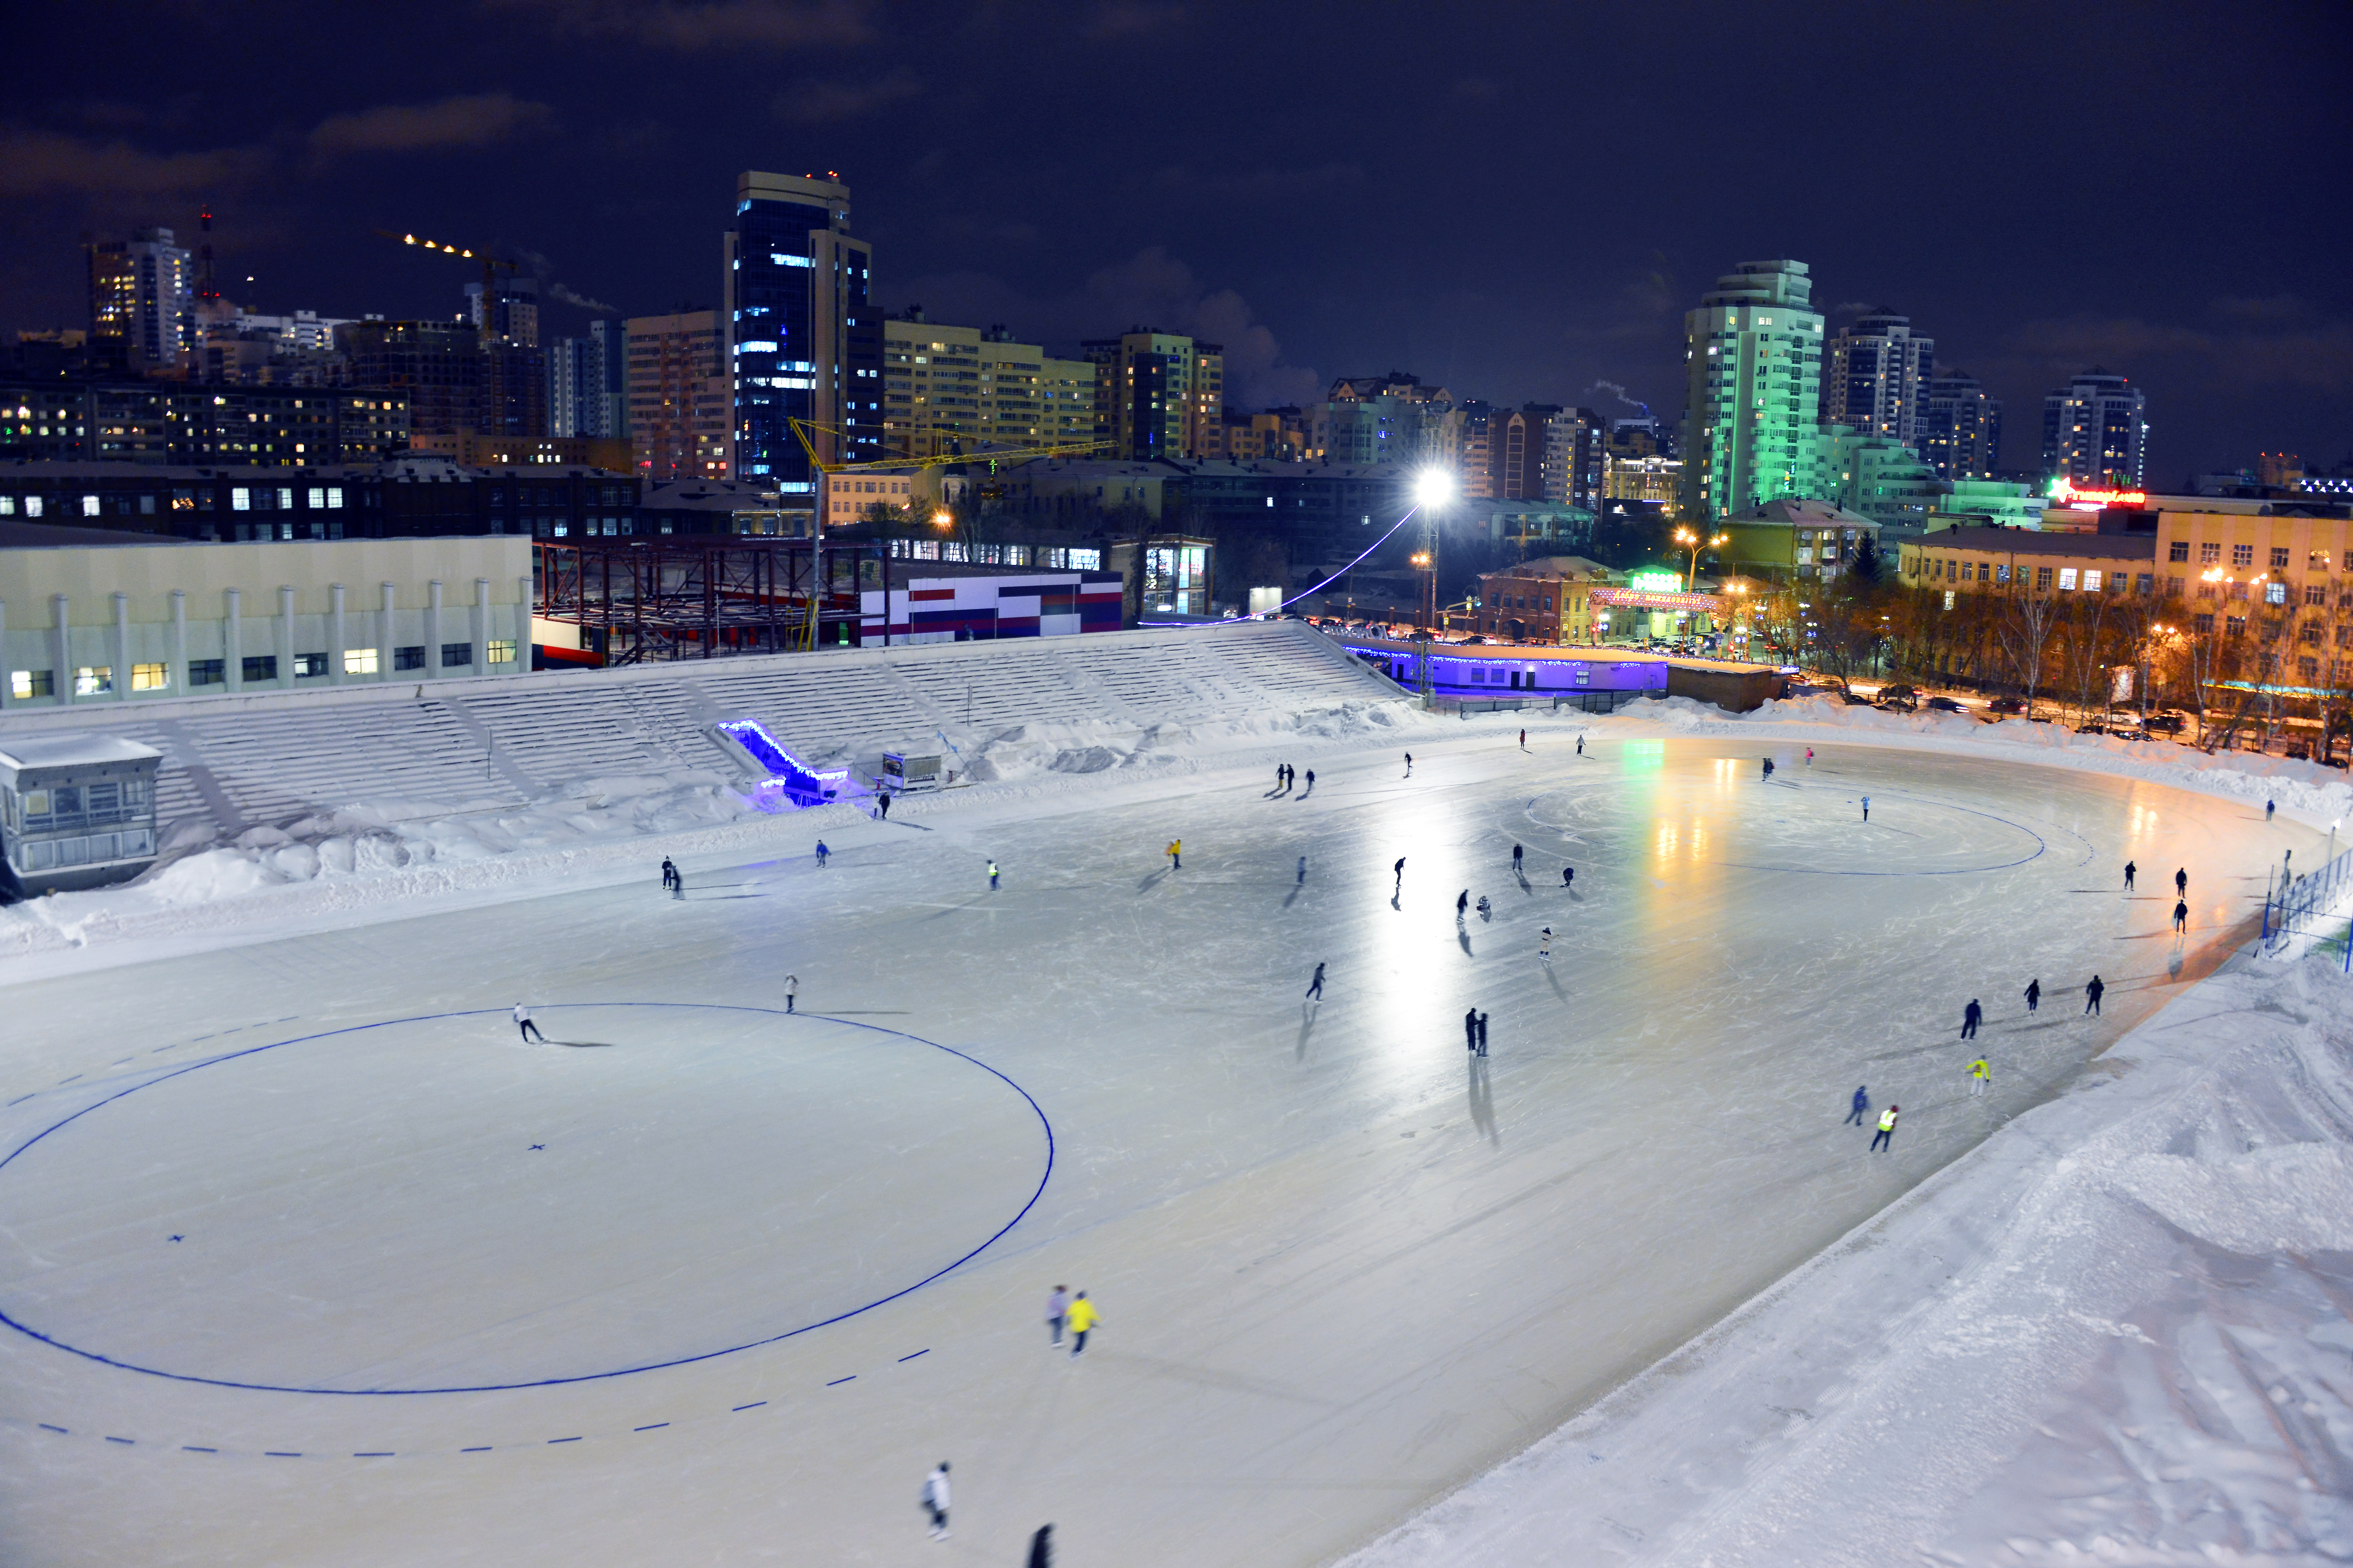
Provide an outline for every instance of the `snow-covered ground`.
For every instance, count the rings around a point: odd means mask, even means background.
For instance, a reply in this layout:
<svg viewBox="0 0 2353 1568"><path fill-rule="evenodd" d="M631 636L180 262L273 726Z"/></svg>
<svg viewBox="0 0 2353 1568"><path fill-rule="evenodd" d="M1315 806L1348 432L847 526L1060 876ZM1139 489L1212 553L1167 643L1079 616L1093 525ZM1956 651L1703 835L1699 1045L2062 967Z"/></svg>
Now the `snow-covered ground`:
<svg viewBox="0 0 2353 1568"><path fill-rule="evenodd" d="M2345 1426L2346 994L2318 968L2202 976L2239 942L2282 849L2316 862L2345 785L2165 749L1794 703L1738 720L1673 700L1608 719L1508 713L1464 721L1366 703L1181 733L1032 728L984 742L992 779L893 809L759 816L711 780L608 781L473 830L376 805L120 889L9 910L1 996L0 1311L25 1331L0 1334L0 1555L12 1563L895 1562L924 1555L913 1489L939 1458L957 1467L956 1553L1004 1563L1050 1518L1071 1562L1316 1563L1364 1546L1367 1563L2057 1561L2229 1561L2342 1555ZM1039 1303L1057 1280L1094 1292L1106 1323L1081 1363L1049 1355ZM1839 1120L1857 1082L1905 1108L1892 1153ZM1466 1005L1490 1013L1494 1056L1467 1062L1455 1043ZM566 1049L517 1044L504 1009L523 998ZM1269 795L1275 756L1319 773L1312 793ZM2173 868L2189 871L2191 932L2167 931ZM688 897L661 899L649 868L665 852L687 868ZM1961 1068L1979 1048L1996 1064L1992 1093L1971 1099ZM1987 1003L1984 1036L1954 1038L1968 997ZM2081 1015L2092 973L2108 983L2105 1017ZM1321 1006L1299 998L1315 963L1331 965ZM1459 889L1497 906L1456 925Z"/></svg>

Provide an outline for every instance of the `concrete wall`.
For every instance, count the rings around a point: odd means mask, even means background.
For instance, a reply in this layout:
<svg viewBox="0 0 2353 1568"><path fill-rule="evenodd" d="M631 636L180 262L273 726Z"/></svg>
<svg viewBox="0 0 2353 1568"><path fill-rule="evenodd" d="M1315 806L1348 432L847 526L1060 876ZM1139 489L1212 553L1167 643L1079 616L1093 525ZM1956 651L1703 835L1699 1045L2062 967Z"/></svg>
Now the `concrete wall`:
<svg viewBox="0 0 2353 1568"><path fill-rule="evenodd" d="M452 676L507 674L529 668L531 542L519 535L437 539L221 543L0 550L0 707L63 706L270 689L309 689ZM53 694L19 698L17 675L47 670ZM189 665L214 658L225 666L218 684L191 685ZM77 670L111 670L109 690L77 693ZM246 658L274 658L275 676L257 684L244 680ZM298 677L295 661L303 655L324 656L320 675ZM422 648L417 668L396 670L396 648ZM513 644L517 661L491 663L492 642ZM443 662L445 645L467 644L468 662ZM133 673L142 665L154 684L137 689Z"/></svg>

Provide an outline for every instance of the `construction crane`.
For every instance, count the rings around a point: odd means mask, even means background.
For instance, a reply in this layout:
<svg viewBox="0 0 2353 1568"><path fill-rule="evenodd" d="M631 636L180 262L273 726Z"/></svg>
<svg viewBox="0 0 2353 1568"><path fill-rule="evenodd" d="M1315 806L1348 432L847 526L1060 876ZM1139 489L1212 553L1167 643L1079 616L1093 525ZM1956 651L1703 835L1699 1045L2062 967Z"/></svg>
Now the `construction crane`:
<svg viewBox="0 0 2353 1568"><path fill-rule="evenodd" d="M849 461L828 461L820 457L814 437L844 437L846 433L831 426L795 418L787 421L814 470L823 475L893 470L917 470L975 462L991 463L1025 460L1037 458L1090 454L1116 445L1115 439L1103 438L1036 447L934 455L927 458L899 458ZM828 490L822 484L818 489L819 507L814 522L811 591L803 646L813 649L818 637L823 558L824 510Z"/></svg>
<svg viewBox="0 0 2353 1568"><path fill-rule="evenodd" d="M480 306L480 334L483 346L489 347L496 336L497 275L501 271L512 276L522 269L517 262L470 249L422 238L412 233L398 233L381 229L373 231L383 237L466 261L480 260L483 270L483 290Z"/></svg>

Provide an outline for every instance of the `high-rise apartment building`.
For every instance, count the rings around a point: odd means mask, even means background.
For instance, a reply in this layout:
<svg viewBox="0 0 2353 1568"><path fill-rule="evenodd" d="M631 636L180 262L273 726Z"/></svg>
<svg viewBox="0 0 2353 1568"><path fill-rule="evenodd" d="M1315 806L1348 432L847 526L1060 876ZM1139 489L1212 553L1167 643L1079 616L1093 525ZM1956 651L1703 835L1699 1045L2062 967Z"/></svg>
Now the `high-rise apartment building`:
<svg viewBox="0 0 2353 1568"><path fill-rule="evenodd" d="M1310 411L1306 448L1328 462L1364 465L1384 463L1418 463L1433 460L1441 437L1440 420L1453 405L1452 395L1444 387L1421 383L1417 376L1393 371L1384 375L1344 377L1335 381L1326 400Z"/></svg>
<svg viewBox="0 0 2353 1568"><path fill-rule="evenodd" d="M549 424L553 436L616 438L627 437L628 392L626 335L622 322L607 320L591 322L586 336L556 340L550 356Z"/></svg>
<svg viewBox="0 0 2353 1568"><path fill-rule="evenodd" d="M1917 451L1947 480L1989 478L2000 467L2001 405L1987 394L1976 377L1961 371L1939 371L1931 381L1922 414Z"/></svg>
<svg viewBox="0 0 2353 1568"><path fill-rule="evenodd" d="M336 334L348 358L351 384L390 392L407 401L411 430L419 435L482 431L486 416L489 361L476 327L462 321L391 321L369 320L351 323Z"/></svg>
<svg viewBox="0 0 2353 1568"><path fill-rule="evenodd" d="M1084 342L1081 350L1095 369L1094 436L1112 444L1107 454L1119 458L1146 459L1204 457L1221 441L1224 398L1222 346L1151 329L1136 328L1117 338Z"/></svg>
<svg viewBox="0 0 2353 1568"><path fill-rule="evenodd" d="M734 381L727 373L725 332L718 311L704 310L627 320L622 333L626 345L627 427L639 476L651 480L729 479L730 452L733 445Z"/></svg>
<svg viewBox="0 0 2353 1568"><path fill-rule="evenodd" d="M1592 408L1555 408L1546 416L1540 499L1596 510L1602 495L1608 434L1603 419Z"/></svg>
<svg viewBox="0 0 2353 1568"><path fill-rule="evenodd" d="M926 321L918 309L884 322L884 446L889 456L914 458L1091 443L1093 438L1096 368L1092 363L1049 357L1040 346L1013 342L1005 329L948 326Z"/></svg>
<svg viewBox="0 0 2353 1568"><path fill-rule="evenodd" d="M1430 461L1454 473L1458 495L1467 499L1491 499L1496 496L1493 438L1494 426L1506 416L1480 400L1467 400L1435 414L1427 423L1424 445Z"/></svg>
<svg viewBox="0 0 2353 1568"><path fill-rule="evenodd" d="M1549 500L1546 490L1546 459L1550 421L1563 411L1556 405L1531 404L1516 410L1497 410L1488 418L1488 432L1491 493L1495 499Z"/></svg>
<svg viewBox="0 0 2353 1568"><path fill-rule="evenodd" d="M1919 420L1934 365L1934 340L1914 335L1907 316L1876 311L1839 331L1828 342L1822 384L1821 423L1845 426L1862 436L1888 437L1906 447L1917 447Z"/></svg>
<svg viewBox="0 0 2353 1568"><path fill-rule="evenodd" d="M739 174L733 221L724 236L724 302L721 316L733 395L733 477L776 489L786 510L815 510L817 473L792 424L802 421L821 461L861 461L883 456L882 324L870 304L871 247L849 234L849 189L839 180L748 171Z"/></svg>
<svg viewBox="0 0 2353 1568"><path fill-rule="evenodd" d="M2096 368L2075 376L2068 386L2046 396L2042 458L2043 479L2063 477L2078 486L2135 489L2143 489L2147 433L2144 394L2125 377Z"/></svg>
<svg viewBox="0 0 2353 1568"><path fill-rule="evenodd" d="M164 227L140 228L129 241L91 242L87 247L91 336L121 340L133 368L162 371L180 368L194 342L195 325L190 252L176 244L174 230Z"/></svg>
<svg viewBox="0 0 2353 1568"><path fill-rule="evenodd" d="M1800 261L1777 259L1745 263L1722 279L1686 318L1687 371L1682 510L1688 518L1712 521L1786 496L1803 496L1818 486L1818 427L1822 356L1822 318L1811 309L1809 268Z"/></svg>

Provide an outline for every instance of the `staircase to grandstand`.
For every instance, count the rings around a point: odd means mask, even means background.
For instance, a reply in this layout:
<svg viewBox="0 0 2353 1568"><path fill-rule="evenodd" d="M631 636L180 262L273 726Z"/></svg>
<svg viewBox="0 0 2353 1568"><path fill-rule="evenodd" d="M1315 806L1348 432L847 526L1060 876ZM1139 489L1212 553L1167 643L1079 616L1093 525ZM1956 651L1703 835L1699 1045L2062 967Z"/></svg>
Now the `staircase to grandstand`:
<svg viewBox="0 0 2353 1568"><path fill-rule="evenodd" d="M738 769L708 730L718 719L754 719L814 766L849 765L869 775L883 750L938 750L943 734L963 749L1018 723L1095 721L1129 731L1398 697L1397 689L1304 624L1249 622L1229 626L741 658L422 684L395 682L302 693L104 703L0 713L0 736L90 731L126 737L161 750L158 824L183 842L360 805L404 816L500 806L593 787L593 780L701 769L733 780Z"/></svg>

